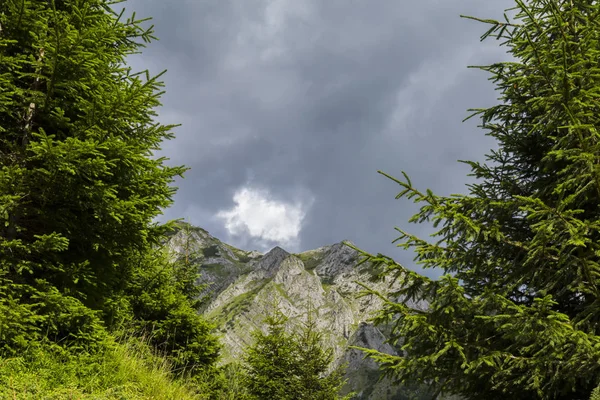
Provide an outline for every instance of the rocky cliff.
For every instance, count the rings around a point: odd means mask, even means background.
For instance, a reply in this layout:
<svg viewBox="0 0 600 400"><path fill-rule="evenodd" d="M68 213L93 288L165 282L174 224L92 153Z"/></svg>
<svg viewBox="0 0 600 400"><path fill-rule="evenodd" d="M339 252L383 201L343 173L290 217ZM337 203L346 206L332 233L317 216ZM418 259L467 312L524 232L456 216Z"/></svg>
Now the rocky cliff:
<svg viewBox="0 0 600 400"><path fill-rule="evenodd" d="M170 238L169 247L178 257L186 257L198 265L208 298L205 308L201 311L216 322L222 335L224 362L239 360L244 348L252 343L251 331L263 328L263 319L276 308L283 312L289 319L290 328L304 320L310 308L313 312L319 330L323 333L324 345L333 349L335 357L334 365L346 364L348 381L345 390L358 392L358 399L390 399L423 398L418 392L426 393L426 388L414 388L411 393L391 385L385 380L380 381L377 366L373 361L364 359L362 352L349 348L354 345L378 349L392 354L395 350L385 342L386 336L368 320L381 305L381 300L374 297L357 297L362 288L355 282L363 282L374 288L385 291L390 282L376 280L376 274L368 263L357 266L359 259L357 252L341 243L293 255L277 246L265 254L240 250L221 242L202 229L186 225Z"/></svg>

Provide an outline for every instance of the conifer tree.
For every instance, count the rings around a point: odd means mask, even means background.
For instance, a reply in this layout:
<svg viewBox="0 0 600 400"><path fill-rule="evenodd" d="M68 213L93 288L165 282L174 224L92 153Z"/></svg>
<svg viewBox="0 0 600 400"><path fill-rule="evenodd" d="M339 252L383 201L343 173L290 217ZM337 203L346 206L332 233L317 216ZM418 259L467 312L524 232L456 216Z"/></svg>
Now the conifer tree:
<svg viewBox="0 0 600 400"><path fill-rule="evenodd" d="M126 63L126 57L137 52L153 39L153 31L144 20L115 13L111 8L119 1L97 0L2 0L0 4L0 350L15 351L46 338L58 343L89 345L101 336L104 329L135 317L162 319L162 329L178 330L176 353L195 351L195 356L183 356L211 364L218 353L216 338L209 333L211 327L190 308L190 301L181 290L170 289L167 303L154 306L165 314L156 316L132 315L137 312L131 300L139 301L148 290L163 293L149 274L169 269L167 264L157 265L156 249L168 226L155 224L152 220L172 202L174 177L183 173L186 168L166 166L165 159L153 156L162 141L173 138L173 126L160 124L155 119L163 86L159 76L150 76L147 70L134 74ZM187 341L195 346L182 349Z"/></svg>
<svg viewBox="0 0 600 400"><path fill-rule="evenodd" d="M432 222L437 231L429 242L400 229L399 247L416 251L415 261L424 268L437 268L445 274L438 279L430 279L408 269L386 256L363 254L381 268L384 275L396 277L402 289L391 293L369 293L382 296L386 301L375 322L392 325L392 342L401 349L402 357L364 350L379 363L387 375L400 382L418 381L436 386L441 391L458 394L470 399L587 399L600 380L600 137L600 3L588 0L516 0L516 16L501 21L472 18L490 26L482 38L496 37L515 59L479 68L490 73L501 95L499 104L489 108L472 110L482 120L481 126L499 145L487 155L489 163L468 162L477 183L470 185L468 195L439 196L416 188L405 173L403 180L390 177L403 188L397 198L406 197L421 205L420 211L409 220L414 223ZM429 302L426 311L414 306L417 299Z"/></svg>
<svg viewBox="0 0 600 400"><path fill-rule="evenodd" d="M310 310L309 317L299 331L291 332L286 331L287 318L280 312L266 318L267 334L260 331L254 332L255 343L246 350L246 359L245 378L251 399L297 400L331 400L342 399L338 394L345 382L343 368L337 368L329 373L328 369L333 359L333 354L331 350L322 348L322 336L317 330ZM350 399L353 395L346 395L343 399Z"/></svg>
<svg viewBox="0 0 600 400"><path fill-rule="evenodd" d="M299 330L295 334L295 342L298 352L298 375L301 397L297 398L308 399L323 400L330 399L332 400L341 398L338 395L345 382L344 375L345 367L341 366L329 371L330 366L334 359L333 348L323 348L323 334L318 331L315 318L315 311L310 305L307 314L307 320L302 323ZM343 398L348 399L352 398L352 394Z"/></svg>
<svg viewBox="0 0 600 400"><path fill-rule="evenodd" d="M268 316L265 321L268 330L266 334L260 331L254 332L255 343L246 350L246 378L248 390L253 399L272 399L283 400L292 399L295 383L296 366L295 362L297 349L294 343L293 336L285 330L286 319L283 315L279 314L274 316Z"/></svg>

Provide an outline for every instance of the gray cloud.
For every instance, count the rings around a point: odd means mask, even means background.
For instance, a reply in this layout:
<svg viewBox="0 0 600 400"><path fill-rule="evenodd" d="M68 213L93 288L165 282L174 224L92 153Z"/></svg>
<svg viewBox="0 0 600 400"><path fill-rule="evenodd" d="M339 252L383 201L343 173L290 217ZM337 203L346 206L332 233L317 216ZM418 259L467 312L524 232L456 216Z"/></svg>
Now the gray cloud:
<svg viewBox="0 0 600 400"><path fill-rule="evenodd" d="M165 212L165 218L185 218L221 238L251 248L265 243L258 238L230 236L218 212L235 208L234 194L246 186L267 189L273 201L293 204L300 196L314 200L307 209L297 240L297 248L303 250L348 239L367 250L391 255L406 263L413 258L390 245L396 225L427 235L431 230L422 226L407 226L406 221L416 208L405 201L394 201L397 185L375 173L378 168L397 176L404 169L420 188L428 187L440 194L463 192L468 169L456 159L480 159L493 144L476 126L477 120L461 124L468 108L492 105L496 95L484 72L466 69L468 64L484 64L508 57L495 41L478 42L485 26L459 18L459 13L500 19L503 10L512 4L506 0L494 2L425 0L420 2L321 0L252 0L186 1L130 0L126 7L143 16L152 16L160 42L153 42L142 55L131 58L134 68L150 68L151 72L169 69L165 79L167 91L160 114L161 122L182 123L175 140L166 143L162 151L176 164L186 164L192 168L179 184L175 205Z"/></svg>

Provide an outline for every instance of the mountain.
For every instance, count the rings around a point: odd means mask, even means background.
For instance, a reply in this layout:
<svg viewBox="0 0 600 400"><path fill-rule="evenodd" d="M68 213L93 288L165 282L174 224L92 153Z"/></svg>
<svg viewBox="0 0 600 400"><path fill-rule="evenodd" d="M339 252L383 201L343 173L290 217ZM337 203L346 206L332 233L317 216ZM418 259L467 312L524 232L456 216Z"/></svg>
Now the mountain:
<svg viewBox="0 0 600 400"><path fill-rule="evenodd" d="M362 282L384 292L392 282L377 280L377 275L372 266L366 263L358 266L359 256L356 251L340 243L297 254L290 253L278 246L264 254L254 251L241 250L220 241L201 228L180 224L181 228L169 238L168 246L175 256L184 257L197 265L201 274L201 284L207 285L204 292L207 299L201 312L216 322L222 335L224 363L240 359L244 349L252 343L251 331L262 329L264 317L275 309L282 311L289 319L290 329L306 318L307 310L312 309L319 329L323 334L324 345L333 349L335 359L333 367L347 363L346 374L349 382L343 390L358 392L357 399L381 400L390 399L430 399L432 394L423 385L404 390L391 384L387 379L380 380L377 365L369 359L365 360L361 351L349 348L353 345L378 349L392 354L396 351L386 342L386 334L370 323L369 318L382 306L382 300L373 296L357 297L363 288L355 282Z"/></svg>

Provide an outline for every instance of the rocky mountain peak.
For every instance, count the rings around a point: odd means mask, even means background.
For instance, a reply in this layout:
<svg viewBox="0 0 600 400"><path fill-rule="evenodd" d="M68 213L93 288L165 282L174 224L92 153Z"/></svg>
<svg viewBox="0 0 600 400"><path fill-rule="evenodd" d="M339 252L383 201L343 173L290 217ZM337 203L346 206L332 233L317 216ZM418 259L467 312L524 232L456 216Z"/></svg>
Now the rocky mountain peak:
<svg viewBox="0 0 600 400"><path fill-rule="evenodd" d="M379 381L377 367L371 360L365 360L363 353L350 347L354 345L378 349L392 354L395 350L386 343L387 336L370 322L375 312L382 307L382 300L371 296L358 297L363 288L355 282L366 282L377 291L386 292L390 283L378 280L371 265L367 263L357 266L360 259L360 253L341 242L296 254L291 254L278 245L265 254L241 250L220 241L202 229L189 226L185 231L171 237L169 245L176 253L185 254L191 249L197 250L198 255L191 262L197 263L203 282L210 285L206 292L211 296L201 311L219 327L223 346L222 363L238 360L245 348L253 342L252 332L257 329L264 330L264 318L277 309L288 317L289 328L294 329L302 325L310 307L315 314L316 327L322 335L323 347L333 349L334 365L348 363L346 375L350 382L345 390L359 393L358 400L378 400L400 398L400 392L387 381Z"/></svg>
<svg viewBox="0 0 600 400"><path fill-rule="evenodd" d="M315 270L318 275L324 278L332 279L355 268L359 258L359 253L355 250L347 246L342 242L330 246L319 266Z"/></svg>
<svg viewBox="0 0 600 400"><path fill-rule="evenodd" d="M276 246L262 257L255 266L255 270L264 270L270 274L275 272L278 267L284 259L290 256L290 253L289 253L280 247Z"/></svg>

